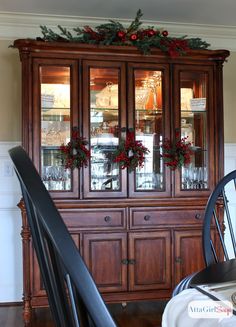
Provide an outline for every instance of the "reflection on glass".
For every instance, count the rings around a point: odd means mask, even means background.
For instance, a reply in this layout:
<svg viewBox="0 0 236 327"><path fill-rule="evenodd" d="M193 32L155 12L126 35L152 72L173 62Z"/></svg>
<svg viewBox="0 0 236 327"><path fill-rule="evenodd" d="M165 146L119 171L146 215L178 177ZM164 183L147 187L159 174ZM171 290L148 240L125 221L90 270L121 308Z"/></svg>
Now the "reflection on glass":
<svg viewBox="0 0 236 327"><path fill-rule="evenodd" d="M62 143L66 144L70 139L70 67L48 66L40 66L41 108L41 175L45 185L48 190L56 191L71 190L71 172L63 167L59 158L59 147Z"/></svg>
<svg viewBox="0 0 236 327"><path fill-rule="evenodd" d="M181 187L183 190L194 189L208 189L208 163L207 159L208 155L206 125L207 127L207 73L197 72L180 72L180 92L181 126L181 137L187 137L187 141L192 143L192 149L191 164L187 167L182 167L182 183Z"/></svg>
<svg viewBox="0 0 236 327"><path fill-rule="evenodd" d="M120 172L118 164L113 162L113 154L117 147L119 140L118 130L119 122L119 69L111 68L90 68L90 146L91 150L90 173L90 189L93 191L100 191L104 190L109 191L120 190Z"/></svg>
<svg viewBox="0 0 236 327"><path fill-rule="evenodd" d="M141 140L144 146L148 148L150 152L145 157L146 159L142 168L137 168L135 176L136 178L136 190L138 191L155 190L160 191L164 190L163 169L163 162L160 155L160 142L162 141L163 129L163 111L164 109L162 103L162 72L155 70L141 70L137 69L134 71L135 85L135 132L137 140Z"/></svg>

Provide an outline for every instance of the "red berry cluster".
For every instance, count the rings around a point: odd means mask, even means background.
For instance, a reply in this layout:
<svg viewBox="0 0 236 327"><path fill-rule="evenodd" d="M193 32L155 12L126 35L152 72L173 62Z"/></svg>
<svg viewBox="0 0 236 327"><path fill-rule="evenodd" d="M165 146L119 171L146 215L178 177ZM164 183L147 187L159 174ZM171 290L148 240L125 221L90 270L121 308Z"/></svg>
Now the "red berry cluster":
<svg viewBox="0 0 236 327"><path fill-rule="evenodd" d="M66 145L62 144L60 147L60 156L65 167L66 168L74 169L75 168L80 168L83 166L87 166L90 155L90 151L85 147L88 143L84 138L80 137L79 132L77 128L74 128L72 132L71 139Z"/></svg>
<svg viewBox="0 0 236 327"><path fill-rule="evenodd" d="M157 35L165 37L169 36L168 35L168 31L164 30L161 34L159 30L155 30L151 28L148 29L141 29L131 34L127 33L125 30L121 30L117 32L117 36L120 41L125 42L128 40L134 41L138 40L142 40L146 37L152 37Z"/></svg>
<svg viewBox="0 0 236 327"><path fill-rule="evenodd" d="M174 39L167 38L161 40L161 45L165 47L166 48L168 53L171 57L175 57L179 56L179 54L184 52L184 53L189 50L188 41L185 39L180 39L172 38Z"/></svg>
<svg viewBox="0 0 236 327"><path fill-rule="evenodd" d="M166 166L170 168L171 170L175 170L176 168L180 168L189 164L190 164L191 160L191 156L192 152L191 147L191 142L187 142L188 137L186 137L180 138L180 136L179 132L176 132L176 140L172 143L169 139L165 139L162 146L163 152L162 157Z"/></svg>
<svg viewBox="0 0 236 327"><path fill-rule="evenodd" d="M135 140L135 135L133 131L128 131L127 134L126 139L125 141L121 141L119 146L118 147L118 148L114 154L114 160L112 161L119 163L119 164L122 170L123 169L128 168L129 170L133 170L138 167L142 167L144 163L145 159L145 153L146 155L149 151L142 143L141 141Z"/></svg>

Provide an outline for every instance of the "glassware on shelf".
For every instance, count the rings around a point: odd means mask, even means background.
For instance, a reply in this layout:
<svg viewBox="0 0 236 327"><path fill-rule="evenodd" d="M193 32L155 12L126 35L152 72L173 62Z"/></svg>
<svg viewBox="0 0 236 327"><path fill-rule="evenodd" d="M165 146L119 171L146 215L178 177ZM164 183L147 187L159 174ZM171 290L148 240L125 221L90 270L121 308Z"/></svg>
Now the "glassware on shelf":
<svg viewBox="0 0 236 327"><path fill-rule="evenodd" d="M163 175L159 173L150 173L146 171L143 171L143 173L141 168L140 171L141 172L136 172L136 189L139 190L161 190L163 187Z"/></svg>
<svg viewBox="0 0 236 327"><path fill-rule="evenodd" d="M208 187L208 174L207 167L196 167L192 164L190 164L190 165L186 167L182 167L182 188L183 190L200 189L207 189Z"/></svg>
<svg viewBox="0 0 236 327"><path fill-rule="evenodd" d="M120 186L119 179L119 171L118 164L114 163L109 160L104 158L103 160L91 162L91 189L94 190L118 190Z"/></svg>
<svg viewBox="0 0 236 327"><path fill-rule="evenodd" d="M99 108L112 108L117 109L118 107L118 84L114 84L113 82L109 81L107 83L106 81L106 86L98 93L96 95L96 107Z"/></svg>
<svg viewBox="0 0 236 327"><path fill-rule="evenodd" d="M144 87L136 87L135 90L135 108L140 110L145 109L146 101L147 103L148 93L148 89Z"/></svg>
<svg viewBox="0 0 236 327"><path fill-rule="evenodd" d="M148 94L145 106L146 109L150 109L150 110L154 109L158 109L158 88L160 89L161 84L162 80L162 75L161 71L154 71L147 77L142 81L143 88L145 88L148 92Z"/></svg>
<svg viewBox="0 0 236 327"><path fill-rule="evenodd" d="M70 175L71 173L69 169L66 169L62 166L43 166L42 179L45 185L48 190L60 191L65 190L70 190Z"/></svg>

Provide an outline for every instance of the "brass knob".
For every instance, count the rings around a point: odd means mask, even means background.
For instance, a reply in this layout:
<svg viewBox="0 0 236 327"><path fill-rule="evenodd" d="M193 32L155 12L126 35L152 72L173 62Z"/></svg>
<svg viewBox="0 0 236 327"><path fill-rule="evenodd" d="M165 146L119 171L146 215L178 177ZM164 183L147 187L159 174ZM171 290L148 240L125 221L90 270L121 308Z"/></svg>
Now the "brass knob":
<svg viewBox="0 0 236 327"><path fill-rule="evenodd" d="M111 217L109 216L105 216L104 218L105 222L110 222L111 221Z"/></svg>
<svg viewBox="0 0 236 327"><path fill-rule="evenodd" d="M201 218L201 214L197 213L195 216L195 219L200 220Z"/></svg>
<svg viewBox="0 0 236 327"><path fill-rule="evenodd" d="M122 264L127 265L128 265L129 261L128 259L122 259L121 262Z"/></svg>
<svg viewBox="0 0 236 327"><path fill-rule="evenodd" d="M183 261L181 257L176 257L175 260L176 263L180 263L180 265Z"/></svg>
<svg viewBox="0 0 236 327"><path fill-rule="evenodd" d="M129 259L128 261L130 262L128 263L134 265L136 262L136 260L134 259Z"/></svg>

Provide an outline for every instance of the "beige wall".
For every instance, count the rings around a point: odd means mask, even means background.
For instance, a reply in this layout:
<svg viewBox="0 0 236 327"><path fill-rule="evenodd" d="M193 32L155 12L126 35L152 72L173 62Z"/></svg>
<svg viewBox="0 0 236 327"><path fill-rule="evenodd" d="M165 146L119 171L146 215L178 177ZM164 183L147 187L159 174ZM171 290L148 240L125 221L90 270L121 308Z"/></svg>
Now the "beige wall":
<svg viewBox="0 0 236 327"><path fill-rule="evenodd" d="M7 48L13 42L2 40L0 42L0 120L0 141L21 141L21 81L20 75L21 68L17 49ZM236 143L236 108L235 110L236 102L236 53L231 53L227 63L224 64L224 108L225 142L228 143Z"/></svg>
<svg viewBox="0 0 236 327"><path fill-rule="evenodd" d="M236 143L236 52L232 52L228 60L224 65L224 72L223 70L224 78L224 132L225 143Z"/></svg>
<svg viewBox="0 0 236 327"><path fill-rule="evenodd" d="M19 57L16 49L8 48L11 43L11 41L0 40L0 45L0 141L19 141L21 138L21 83L20 72L21 70Z"/></svg>

